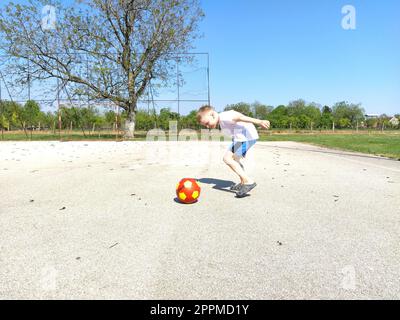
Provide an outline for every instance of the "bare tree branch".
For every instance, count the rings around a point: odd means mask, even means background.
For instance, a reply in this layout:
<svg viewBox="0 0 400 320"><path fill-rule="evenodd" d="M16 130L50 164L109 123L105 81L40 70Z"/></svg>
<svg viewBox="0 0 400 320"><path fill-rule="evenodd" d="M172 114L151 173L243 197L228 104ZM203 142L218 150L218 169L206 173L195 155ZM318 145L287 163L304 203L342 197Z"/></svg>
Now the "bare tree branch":
<svg viewBox="0 0 400 320"><path fill-rule="evenodd" d="M0 10L0 49L15 58L29 61L34 79L56 78L66 82L78 94L84 94L92 99L103 98L114 102L127 111L129 121L133 122L139 98L144 94L151 79L157 79L166 84L173 80L172 75L173 57L192 48L192 42L197 36L198 23L203 16L198 0L82 0L71 6L62 5L59 0L29 0L29 4L23 5L10 3ZM49 4L56 8L57 17L55 30L45 30L42 25L41 9ZM20 63L10 62L8 66L11 72L15 73L20 82L26 81L26 75Z"/></svg>

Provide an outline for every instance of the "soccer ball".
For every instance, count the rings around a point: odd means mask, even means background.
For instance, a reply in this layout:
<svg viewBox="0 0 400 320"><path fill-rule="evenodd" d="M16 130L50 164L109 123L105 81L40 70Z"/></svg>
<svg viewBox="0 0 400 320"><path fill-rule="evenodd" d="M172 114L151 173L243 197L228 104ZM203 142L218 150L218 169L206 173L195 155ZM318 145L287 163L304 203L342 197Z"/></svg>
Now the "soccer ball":
<svg viewBox="0 0 400 320"><path fill-rule="evenodd" d="M177 184L176 189L176 193L179 201L186 204L191 204L197 201L200 195L201 188L198 184L195 179L188 178L184 178Z"/></svg>

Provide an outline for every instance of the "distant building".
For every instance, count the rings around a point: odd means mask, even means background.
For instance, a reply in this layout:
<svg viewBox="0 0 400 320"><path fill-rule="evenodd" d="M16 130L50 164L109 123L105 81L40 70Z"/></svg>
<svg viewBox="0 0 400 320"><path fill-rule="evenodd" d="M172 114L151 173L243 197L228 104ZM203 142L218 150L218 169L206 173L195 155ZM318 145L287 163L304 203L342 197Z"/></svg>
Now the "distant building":
<svg viewBox="0 0 400 320"><path fill-rule="evenodd" d="M389 121L390 124L395 127L399 125L400 121L399 119L393 116Z"/></svg>

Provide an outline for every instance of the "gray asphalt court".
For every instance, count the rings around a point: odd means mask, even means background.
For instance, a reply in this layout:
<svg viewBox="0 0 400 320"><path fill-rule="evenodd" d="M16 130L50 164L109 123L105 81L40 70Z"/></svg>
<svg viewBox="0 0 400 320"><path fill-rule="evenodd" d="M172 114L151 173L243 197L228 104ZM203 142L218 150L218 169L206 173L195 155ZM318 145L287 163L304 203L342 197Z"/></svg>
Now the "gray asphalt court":
<svg viewBox="0 0 400 320"><path fill-rule="evenodd" d="M292 142L259 142L251 151L245 167L258 183L248 197L237 199L228 187L237 180L221 160L226 143L192 142L1 142L0 150L0 299L400 299L400 162L358 153L345 152ZM191 205L183 205L176 200L175 185L183 177L197 178L201 188L200 201Z"/></svg>

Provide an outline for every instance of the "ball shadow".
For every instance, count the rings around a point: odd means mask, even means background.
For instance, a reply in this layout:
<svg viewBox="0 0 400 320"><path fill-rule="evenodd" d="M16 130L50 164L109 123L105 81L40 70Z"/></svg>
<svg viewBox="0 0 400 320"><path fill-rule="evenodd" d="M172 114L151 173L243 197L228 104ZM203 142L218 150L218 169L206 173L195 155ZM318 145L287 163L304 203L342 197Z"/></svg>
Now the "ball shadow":
<svg viewBox="0 0 400 320"><path fill-rule="evenodd" d="M179 204L184 205L196 204L198 201L197 199L195 202L189 203L185 203L180 201L178 197L176 197L172 200L175 202Z"/></svg>

